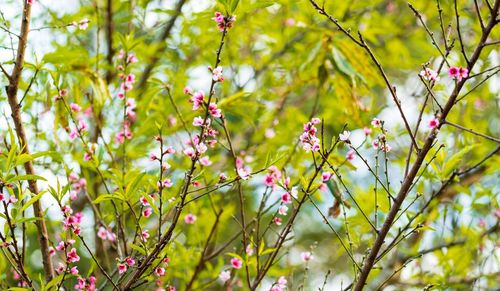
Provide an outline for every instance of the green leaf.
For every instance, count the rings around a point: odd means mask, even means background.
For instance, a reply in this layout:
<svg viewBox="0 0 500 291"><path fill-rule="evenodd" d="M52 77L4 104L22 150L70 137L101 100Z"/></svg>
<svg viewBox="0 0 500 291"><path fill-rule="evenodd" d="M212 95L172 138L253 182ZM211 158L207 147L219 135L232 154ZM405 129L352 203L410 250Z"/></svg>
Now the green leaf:
<svg viewBox="0 0 500 291"><path fill-rule="evenodd" d="M130 192L131 193L134 193L138 188L139 184L146 173L140 173L138 176L137 174L135 178L126 188L126 190L125 197L129 197Z"/></svg>
<svg viewBox="0 0 500 291"><path fill-rule="evenodd" d="M38 180L47 181L44 177L36 175L17 175L19 176L14 176L6 181L9 182L20 181L27 180Z"/></svg>
<svg viewBox="0 0 500 291"><path fill-rule="evenodd" d="M441 177L444 178L448 177L456 168L459 163L463 160L464 156L474 149L478 146L478 144L474 144L466 147L461 150L450 157L445 163L442 170Z"/></svg>
<svg viewBox="0 0 500 291"><path fill-rule="evenodd" d="M27 208L40 199L46 192L47 191L43 191L38 194L34 196L29 200L25 203L19 211L19 213L20 213L24 212Z"/></svg>
<svg viewBox="0 0 500 291"><path fill-rule="evenodd" d="M135 250L144 255L145 253L146 255L146 252L142 247L132 243L129 243L130 248L134 249Z"/></svg>

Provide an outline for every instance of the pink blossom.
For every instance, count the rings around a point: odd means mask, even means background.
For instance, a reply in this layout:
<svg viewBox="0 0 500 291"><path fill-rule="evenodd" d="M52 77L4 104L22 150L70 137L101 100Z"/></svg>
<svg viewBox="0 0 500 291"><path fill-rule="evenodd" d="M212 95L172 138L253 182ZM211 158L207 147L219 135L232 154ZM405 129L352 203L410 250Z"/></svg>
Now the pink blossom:
<svg viewBox="0 0 500 291"><path fill-rule="evenodd" d="M218 277L221 282L224 283L230 279L231 277L231 272L229 271L222 271L219 275Z"/></svg>
<svg viewBox="0 0 500 291"><path fill-rule="evenodd" d="M239 168L238 167L237 172L238 175L241 179L246 180L250 177L250 173L247 169L243 168Z"/></svg>
<svg viewBox="0 0 500 291"><path fill-rule="evenodd" d="M33 5L35 1L36 0L27 0L27 4L29 5Z"/></svg>
<svg viewBox="0 0 500 291"><path fill-rule="evenodd" d="M197 117L195 117L193 121L193 126L202 126L204 123L204 118L203 118L199 116ZM207 119L207 123L208 121L210 119Z"/></svg>
<svg viewBox="0 0 500 291"><path fill-rule="evenodd" d="M283 205L279 207L278 212L279 214L283 216L287 215L288 207L284 205Z"/></svg>
<svg viewBox="0 0 500 291"><path fill-rule="evenodd" d="M159 277L162 276L166 275L165 274L165 268L161 267L157 267L155 270L155 275Z"/></svg>
<svg viewBox="0 0 500 291"><path fill-rule="evenodd" d="M148 217L152 214L152 209L150 208L146 208L143 212L143 216L147 218Z"/></svg>
<svg viewBox="0 0 500 291"><path fill-rule="evenodd" d="M439 79L437 72L429 68L426 68L419 73L419 74L423 79L427 80L438 81Z"/></svg>
<svg viewBox="0 0 500 291"><path fill-rule="evenodd" d="M195 156L195 152L193 148L189 147L191 148L186 148L183 152L185 155L191 158L193 158Z"/></svg>
<svg viewBox="0 0 500 291"><path fill-rule="evenodd" d="M86 30L88 27L88 25L90 21L86 18L82 19L79 23L78 21L78 28L81 30Z"/></svg>
<svg viewBox="0 0 500 291"><path fill-rule="evenodd" d="M222 116L221 111L222 110L218 109L217 104L213 103L210 103L208 107L209 112L213 117L217 117L220 118Z"/></svg>
<svg viewBox="0 0 500 291"><path fill-rule="evenodd" d="M326 192L328 188L326 184L325 183L321 183L319 186L319 190L322 192Z"/></svg>
<svg viewBox="0 0 500 291"><path fill-rule="evenodd" d="M127 63L134 63L138 62L138 61L137 57L134 54L130 53L132 54L128 54L127 59Z"/></svg>
<svg viewBox="0 0 500 291"><path fill-rule="evenodd" d="M289 204L292 203L292 199L290 194L287 192L286 192L281 195L281 202L285 204Z"/></svg>
<svg viewBox="0 0 500 291"><path fill-rule="evenodd" d="M311 252L302 252L301 255L302 260L305 262L307 262L314 259L314 258Z"/></svg>
<svg viewBox="0 0 500 291"><path fill-rule="evenodd" d="M273 222L277 225L279 226L282 225L282 219L279 217L274 217Z"/></svg>
<svg viewBox="0 0 500 291"><path fill-rule="evenodd" d="M57 250L60 251L64 250L65 248L65 243L62 241L60 241L56 247Z"/></svg>
<svg viewBox="0 0 500 291"><path fill-rule="evenodd" d="M221 82L225 79L224 78L222 74L222 67L219 66L213 69L212 68L212 72L213 76L212 77L213 81L217 82Z"/></svg>
<svg viewBox="0 0 500 291"><path fill-rule="evenodd" d="M140 201L143 206L148 206L149 204L148 200L145 198L147 197L141 196Z"/></svg>
<svg viewBox="0 0 500 291"><path fill-rule="evenodd" d="M192 88L189 87L189 86L185 86L183 90L184 94L188 95L192 95L193 91Z"/></svg>
<svg viewBox="0 0 500 291"><path fill-rule="evenodd" d="M208 156L205 156L199 159L200 164L204 166L208 166L212 164L212 162L210 161Z"/></svg>
<svg viewBox="0 0 500 291"><path fill-rule="evenodd" d="M191 214L187 214L184 218L184 222L187 224L194 224L197 219L197 217L195 215Z"/></svg>
<svg viewBox="0 0 500 291"><path fill-rule="evenodd" d="M189 100L189 102L193 103L193 107L191 108L194 110L196 110L204 103L205 93L201 90L193 94L193 95Z"/></svg>
<svg viewBox="0 0 500 291"><path fill-rule="evenodd" d="M145 242L150 236L149 232L147 231L149 230L144 230L141 234L141 240Z"/></svg>
<svg viewBox="0 0 500 291"><path fill-rule="evenodd" d="M240 259L236 258L232 258L230 261L231 266L235 269L240 269L242 266L242 261Z"/></svg>
<svg viewBox="0 0 500 291"><path fill-rule="evenodd" d="M130 267L135 265L135 261L132 257L128 257L125 259L125 263L129 266L130 266Z"/></svg>
<svg viewBox="0 0 500 291"><path fill-rule="evenodd" d="M500 208L499 208L495 210L493 214L498 218L500 218Z"/></svg>
<svg viewBox="0 0 500 291"><path fill-rule="evenodd" d="M380 119L374 118L373 119L371 122L371 125L375 128L380 128L382 125L382 121Z"/></svg>
<svg viewBox="0 0 500 291"><path fill-rule="evenodd" d="M291 26L295 26L296 22L293 18L287 18L285 21L285 25L291 27Z"/></svg>
<svg viewBox="0 0 500 291"><path fill-rule="evenodd" d="M356 156L355 155L355 151L351 149L351 150L348 151L346 155L346 159L350 161L354 160Z"/></svg>
<svg viewBox="0 0 500 291"><path fill-rule="evenodd" d="M339 134L339 138L340 140L345 142L349 141L350 133L350 132L346 130L347 131L343 131L345 132Z"/></svg>
<svg viewBox="0 0 500 291"><path fill-rule="evenodd" d="M71 110L76 113L77 111L78 113L81 109L81 108L78 104L74 103L71 103L70 106Z"/></svg>
<svg viewBox="0 0 500 291"><path fill-rule="evenodd" d="M330 172L323 172L322 175L322 181L325 182L329 181L332 175L332 173Z"/></svg>
<svg viewBox="0 0 500 291"><path fill-rule="evenodd" d="M70 273L73 275L77 275L79 272L77 266L75 266L70 269Z"/></svg>
<svg viewBox="0 0 500 291"><path fill-rule="evenodd" d="M252 256L254 253L254 249L252 245L253 244L248 244L245 250L245 251L248 256Z"/></svg>
<svg viewBox="0 0 500 291"><path fill-rule="evenodd" d="M104 241L107 237L107 230L103 227L101 226L98 230L97 234L99 238L103 239Z"/></svg>
<svg viewBox="0 0 500 291"><path fill-rule="evenodd" d="M376 139L372 141L372 147L377 150L379 147L379 141L380 140Z"/></svg>
<svg viewBox="0 0 500 291"><path fill-rule="evenodd" d="M368 127L364 127L363 130L366 136L368 136L372 133L372 129Z"/></svg>
<svg viewBox="0 0 500 291"><path fill-rule="evenodd" d="M454 78L458 78L459 76L459 68L454 66L452 66L448 69L448 73L450 77Z"/></svg>
<svg viewBox="0 0 500 291"><path fill-rule="evenodd" d="M275 137L276 135L275 130L272 128L267 128L265 131L265 132L264 136L269 139Z"/></svg>
<svg viewBox="0 0 500 291"><path fill-rule="evenodd" d="M67 259L69 263L71 263L76 262L80 260L80 257L78 256L75 248L72 248L67 254Z"/></svg>
<svg viewBox="0 0 500 291"><path fill-rule="evenodd" d="M468 74L469 72L467 68L460 67L459 70L459 80L463 79L468 77Z"/></svg>
<svg viewBox="0 0 500 291"><path fill-rule="evenodd" d="M119 263L121 264L117 264L119 265L117 266L119 274L122 274L126 272L127 270L127 266L125 264Z"/></svg>
<svg viewBox="0 0 500 291"><path fill-rule="evenodd" d="M439 119L435 117L433 117L433 118L429 120L428 125L429 128L432 129L436 128L438 127L440 123L439 124Z"/></svg>

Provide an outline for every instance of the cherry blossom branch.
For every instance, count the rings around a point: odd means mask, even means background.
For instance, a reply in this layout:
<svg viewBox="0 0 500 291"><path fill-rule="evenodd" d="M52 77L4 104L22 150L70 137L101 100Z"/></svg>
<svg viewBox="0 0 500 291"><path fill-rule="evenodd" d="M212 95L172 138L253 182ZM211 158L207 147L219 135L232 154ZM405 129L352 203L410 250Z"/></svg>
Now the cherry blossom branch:
<svg viewBox="0 0 500 291"><path fill-rule="evenodd" d="M8 101L11 109L18 141L22 149L22 153L29 154L28 141L21 116L20 107L17 96L21 74L23 69L26 49L28 40L29 27L31 18L31 5L26 1L24 1L20 36L19 40L15 65L10 78L9 84L6 88L8 97ZM33 202L34 213L37 218L35 222L37 228L43 265L46 281L50 281L54 276L54 270L52 264L52 260L49 252L48 235L46 224L44 219L45 215L42 209L40 201ZM23 164L27 175L34 175L35 171L33 166L33 162L30 160ZM29 180L29 190L35 195L39 193L36 180Z"/></svg>
<svg viewBox="0 0 500 291"><path fill-rule="evenodd" d="M467 79L464 79L457 82L453 91L442 111L440 118L440 125L432 130L427 137L421 151L416 147L418 154L414 163L407 175L402 182L399 192L397 196L375 241L363 266L363 268L353 289L359 291L363 289L369 274L374 266L377 255L384 242L385 238L390 230L393 222L399 210L401 205L405 199L412 184L427 154L430 150L438 133L437 130L441 127L447 116L453 107L458 96ZM470 60L467 60L468 70L469 72L478 60L485 43L492 29L497 23L496 18L498 14L498 9L500 5L500 0L496 0L494 8L489 22L482 34L481 39ZM364 41L360 33L361 44L367 51L374 61L378 63ZM325 11L316 4L314 0L309 0L320 12L320 14L327 15ZM379 65L379 72L384 76L385 74ZM417 145L412 135L411 135L414 145ZM396 97L395 100L397 105L399 103ZM392 89L391 93L396 93ZM385 77L386 82L390 86ZM339 25L334 21L337 26ZM408 132L411 134L411 130Z"/></svg>
<svg viewBox="0 0 500 291"><path fill-rule="evenodd" d="M123 289L128 290L146 271L151 265L158 255L171 240L174 230L176 227L182 211L185 205L187 194L193 178L195 169L200 156L196 149L196 154L191 160L191 164L190 169L186 172L184 182L180 192L180 200L175 207L174 215L172 219L171 224L167 231L157 243L153 251L148 255L144 259L128 281L122 285ZM227 28L225 25L221 37L219 47L216 53L216 58L214 68L218 67L221 61L220 57L224 43L225 38L227 34ZM208 101L205 107L205 117L202 124L206 126L209 113L208 106L214 94L214 88L217 81L213 79L210 86ZM199 143L203 143L205 139L204 132L205 134L205 126L201 126Z"/></svg>
<svg viewBox="0 0 500 291"><path fill-rule="evenodd" d="M446 120L445 123L446 124L450 125L457 128L470 133L484 138L497 143L500 143L500 139L480 133L468 128L462 126Z"/></svg>

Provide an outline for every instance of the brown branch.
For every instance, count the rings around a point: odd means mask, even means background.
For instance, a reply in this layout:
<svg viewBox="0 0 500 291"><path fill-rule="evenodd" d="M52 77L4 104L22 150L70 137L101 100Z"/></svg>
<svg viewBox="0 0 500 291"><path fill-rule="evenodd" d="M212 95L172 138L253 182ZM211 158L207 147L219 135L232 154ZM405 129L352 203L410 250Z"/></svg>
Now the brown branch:
<svg viewBox="0 0 500 291"><path fill-rule="evenodd" d="M493 137L480 133L468 128L462 126L449 121L445 121L445 123L452 126L470 133L484 138L497 143L500 143L500 139L498 138Z"/></svg>
<svg viewBox="0 0 500 291"><path fill-rule="evenodd" d="M435 128L427 137L424 145L422 149L408 174L403 181L399 192L393 205L390 210L382 227L376 239L364 264L363 269L353 290L359 291L363 289L366 283L367 278L373 267L379 251L384 243L386 237L398 212L400 207L405 199L412 184L427 154L430 150L438 132ZM498 14L498 9L500 5L500 0L496 0L494 12L489 22L482 35L478 45L467 65L470 72L479 57L483 48L483 44L486 40L491 31L496 24L496 18ZM454 105L459 93L466 81L465 79L457 83L451 95L443 109L440 119L440 128Z"/></svg>
<svg viewBox="0 0 500 291"><path fill-rule="evenodd" d="M418 153L417 157L413 165L401 184L400 190L372 247L364 263L363 268L353 289L359 291L363 289L366 283L368 276L374 266L375 261L395 218L413 183L425 158L432 147L438 133L438 128L431 131L425 140L423 147ZM496 0L489 23L483 32L480 41L469 61L465 55L467 62L469 72L478 60L485 43L492 29L497 23L496 18L498 14L498 9L500 5L500 0ZM455 87L443 109L440 118L440 128L453 107L458 96L467 79L465 79L456 83ZM383 70L378 64L380 72L384 78L397 104L399 104L393 88L388 81ZM360 34L361 46L365 48L374 62L378 63L368 47ZM331 19L325 11L316 4L314 0L309 0L319 12ZM458 12L455 1L455 8L458 19ZM337 22L333 21L337 26L341 26Z"/></svg>
<svg viewBox="0 0 500 291"><path fill-rule="evenodd" d="M142 89L144 88L149 77L159 61L163 56L167 48L165 42L170 36L175 23L177 19L181 14L182 8L187 1L188 0L179 0L174 9L175 11L166 25L162 33L156 42L159 45L153 54L151 59L144 70L140 80L138 84L138 88Z"/></svg>
<svg viewBox="0 0 500 291"><path fill-rule="evenodd" d="M28 139L26 135L21 115L20 107L17 96L21 75L23 69L26 49L27 45L31 12L31 6L25 0L23 9L21 29L15 64L7 90L8 100L11 110L16 132L22 153L29 154ZM46 280L49 281L54 277L54 270L52 266L52 260L49 251L49 244L47 228L44 220L45 214L38 199L33 205L34 211L34 215L38 218L35 222L37 228L44 271ZM24 164L25 172L30 175L34 175L35 171L33 166L33 162L30 160ZM30 191L35 195L39 193L36 179L28 181Z"/></svg>

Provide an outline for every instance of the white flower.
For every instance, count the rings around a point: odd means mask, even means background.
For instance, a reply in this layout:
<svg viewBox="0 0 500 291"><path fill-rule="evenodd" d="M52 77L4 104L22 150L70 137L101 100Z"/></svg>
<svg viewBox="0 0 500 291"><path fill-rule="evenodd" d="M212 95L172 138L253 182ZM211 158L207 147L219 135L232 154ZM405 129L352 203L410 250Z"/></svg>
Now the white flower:
<svg viewBox="0 0 500 291"><path fill-rule="evenodd" d="M340 140L346 142L344 141L348 141L350 136L350 132L346 130L347 131L342 132L344 133L339 134L339 136Z"/></svg>
<svg viewBox="0 0 500 291"><path fill-rule="evenodd" d="M222 271L219 275L218 277L221 282L224 283L229 280L231 276L230 271Z"/></svg>

